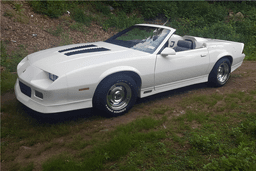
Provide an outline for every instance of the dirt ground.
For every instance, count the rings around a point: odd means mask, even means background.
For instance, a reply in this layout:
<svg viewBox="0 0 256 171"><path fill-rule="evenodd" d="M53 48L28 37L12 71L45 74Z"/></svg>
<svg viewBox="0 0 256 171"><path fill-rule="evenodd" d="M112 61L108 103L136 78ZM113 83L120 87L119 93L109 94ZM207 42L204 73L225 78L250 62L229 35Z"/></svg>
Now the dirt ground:
<svg viewBox="0 0 256 171"><path fill-rule="evenodd" d="M21 14L16 12L14 8L14 5L6 3L1 3L1 40L7 44L7 48L8 52L15 50L20 45L25 45L26 49L29 54L36 51L51 48L59 45L61 41L60 37L53 36L50 32L50 30L55 30L61 24L63 32L67 33L70 38L72 38L72 43L83 43L90 42L101 41L105 40L116 33L111 30L107 32L102 29L103 28L94 22L93 21L89 27L85 27L86 32L84 33L77 31L70 30L68 26L74 22L67 13L65 14L58 19L51 19L47 16L34 13L26 2L23 2L23 6L24 10ZM13 15L11 16L7 14Z"/></svg>
<svg viewBox="0 0 256 171"><path fill-rule="evenodd" d="M138 99L135 106L129 113L119 117L113 118L105 118L100 120L89 120L91 127L85 130L81 130L81 132L88 133L97 131L101 132L113 130L117 125L129 123L139 117L141 117L149 114L152 109L157 106L166 105L175 109L173 115L183 114L186 109L179 108L177 104L185 97L196 94L200 95L202 94L207 95L215 93L224 94L236 91L249 92L251 90L256 88L256 62L244 61L241 67L232 73L230 79L225 86L218 88L211 87L204 83L190 86L162 93L141 99ZM13 21L14 17L3 16L7 10L13 10L12 6L8 4L1 4L1 40L8 42L7 45L8 53L16 49L18 45L22 44L26 46L28 53L56 46L60 43L59 38L52 35L47 32L47 29L54 28L62 22L61 20L53 19L40 15L36 14L30 10L26 3L22 6L25 8L24 14L26 19L25 23ZM35 170L41 170L40 164L50 157L65 151L69 153L75 152L65 147L61 148L52 148L49 150L43 152L39 155L36 155L40 149L44 148L45 143L41 144L37 144L31 147L22 146L15 153L17 156L14 161L20 163L33 161L35 166ZM70 31L69 34L72 38L72 43L77 43L97 41L102 41L114 34L114 32L104 32L101 27L94 23L92 23L90 27L86 28L90 31L85 35L80 32ZM91 109L85 109L72 112L65 112L55 116L67 116L67 118L72 115L73 119L82 118L87 119L96 114ZM1 106L11 101L16 101L14 93L7 93L5 94L1 94ZM66 143L72 140L70 137L65 137L61 138L55 139L51 142ZM26 153L30 153L32 157L28 159L24 158ZM142 110L140 110L140 105L147 105ZM32 34L38 34L35 38ZM90 137L82 137L86 139ZM1 164L5 164L3 160ZM29 109L23 109L29 111ZM94 36L96 33L97 37Z"/></svg>

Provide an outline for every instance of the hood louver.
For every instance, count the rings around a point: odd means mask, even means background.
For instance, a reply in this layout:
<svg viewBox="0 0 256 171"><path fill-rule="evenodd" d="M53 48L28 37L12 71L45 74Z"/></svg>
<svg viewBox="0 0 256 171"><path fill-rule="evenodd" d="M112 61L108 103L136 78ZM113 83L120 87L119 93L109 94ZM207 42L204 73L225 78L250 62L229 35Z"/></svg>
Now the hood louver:
<svg viewBox="0 0 256 171"><path fill-rule="evenodd" d="M96 47L96 45L83 45L85 46L80 46L66 49L57 51L61 53L62 52L64 52L72 50L80 49L85 48Z"/></svg>
<svg viewBox="0 0 256 171"><path fill-rule="evenodd" d="M71 52L67 53L66 53L63 55L69 56L79 54L86 53L95 52L108 51L111 49L101 48L94 48L90 49L87 49L76 51Z"/></svg>
<svg viewBox="0 0 256 171"><path fill-rule="evenodd" d="M79 46L75 47L61 50L57 51L61 53L63 52L68 52L66 53L64 53L64 55L69 56L79 54L94 52L108 51L111 50L106 48L100 47L96 47L98 46L92 44L90 45ZM81 49L83 50L78 50L76 49ZM72 51L75 50L76 50L78 51ZM71 51L69 52L66 51Z"/></svg>

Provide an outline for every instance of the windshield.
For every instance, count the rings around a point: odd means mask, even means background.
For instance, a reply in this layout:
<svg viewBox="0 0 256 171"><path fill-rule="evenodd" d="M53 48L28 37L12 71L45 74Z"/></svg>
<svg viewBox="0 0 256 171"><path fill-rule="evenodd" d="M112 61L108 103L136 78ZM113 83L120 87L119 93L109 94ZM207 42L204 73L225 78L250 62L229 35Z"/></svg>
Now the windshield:
<svg viewBox="0 0 256 171"><path fill-rule="evenodd" d="M106 42L111 43L125 47L130 48L137 50L143 51L144 52L153 53L158 47L171 30L161 28L144 26L133 26L117 34L105 41Z"/></svg>

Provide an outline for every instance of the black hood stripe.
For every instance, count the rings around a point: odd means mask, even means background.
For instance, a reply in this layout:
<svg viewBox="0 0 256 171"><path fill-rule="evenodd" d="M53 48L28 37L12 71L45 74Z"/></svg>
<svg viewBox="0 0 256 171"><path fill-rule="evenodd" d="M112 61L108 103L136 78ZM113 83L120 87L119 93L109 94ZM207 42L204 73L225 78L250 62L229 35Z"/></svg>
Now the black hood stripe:
<svg viewBox="0 0 256 171"><path fill-rule="evenodd" d="M109 51L110 49L103 48L101 47L102 48L97 48L87 49L76 51L65 53L66 56L69 56L79 54L85 53L96 52L105 51Z"/></svg>
<svg viewBox="0 0 256 171"><path fill-rule="evenodd" d="M85 48L96 47L96 45L83 45L85 46L80 46L66 49L57 51L61 53L62 52L73 50Z"/></svg>

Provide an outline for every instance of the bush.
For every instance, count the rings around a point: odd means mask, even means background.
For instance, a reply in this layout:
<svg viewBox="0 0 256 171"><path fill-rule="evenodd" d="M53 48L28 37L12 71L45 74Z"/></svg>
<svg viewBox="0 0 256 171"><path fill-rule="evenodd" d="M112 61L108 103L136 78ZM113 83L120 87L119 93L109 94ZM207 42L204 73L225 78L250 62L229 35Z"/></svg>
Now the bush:
<svg viewBox="0 0 256 171"><path fill-rule="evenodd" d="M133 14L133 15L129 17L123 12L119 12L115 15L117 16L113 15L112 15L107 19L103 25L103 29L108 30L108 28L113 27L117 28L118 29L124 29L129 27L135 24L139 23L143 23L143 19L138 17L137 15Z"/></svg>
<svg viewBox="0 0 256 171"><path fill-rule="evenodd" d="M161 4L158 2L147 2L149 3L144 3L144 5L140 6L140 11L144 18L147 19L152 19L158 16L161 12Z"/></svg>
<svg viewBox="0 0 256 171"><path fill-rule="evenodd" d="M190 35L199 37L203 37L215 39L229 40L234 41L240 41L241 39L241 34L239 34L235 31L234 27L230 24L226 24L223 22L218 22L212 25L207 25L201 28L202 27L197 27L197 23L189 19L179 19L172 21L169 25L177 29L177 31L176 33L180 35Z"/></svg>
<svg viewBox="0 0 256 171"><path fill-rule="evenodd" d="M99 12L100 12L105 15L109 15L110 14L110 10L108 6L100 2L96 2L95 1L91 2L91 3L95 9Z"/></svg>
<svg viewBox="0 0 256 171"><path fill-rule="evenodd" d="M76 8L76 9L72 11L71 16L76 22L82 23L88 26L89 26L92 20L92 17L90 16L86 16L84 12L81 8Z"/></svg>
<svg viewBox="0 0 256 171"><path fill-rule="evenodd" d="M183 2L179 2L177 3L178 9L178 17L183 18L190 18L188 19L195 18L200 18L203 16L204 16L205 22L205 24L208 24L217 22L223 20L227 13L227 11L224 7L217 5L209 4L208 2L202 1L204 2L189 2L185 3Z"/></svg>
<svg viewBox="0 0 256 171"><path fill-rule="evenodd" d="M68 2L62 1L28 1L29 5L33 8L33 11L42 14L44 14L50 17L51 18L57 18L62 15L67 11Z"/></svg>
<svg viewBox="0 0 256 171"><path fill-rule="evenodd" d="M106 3L111 6L115 9L117 8L121 10L126 13L130 13L137 8L138 3L136 2L128 1L110 1L106 2ZM140 1L139 3L142 4Z"/></svg>

